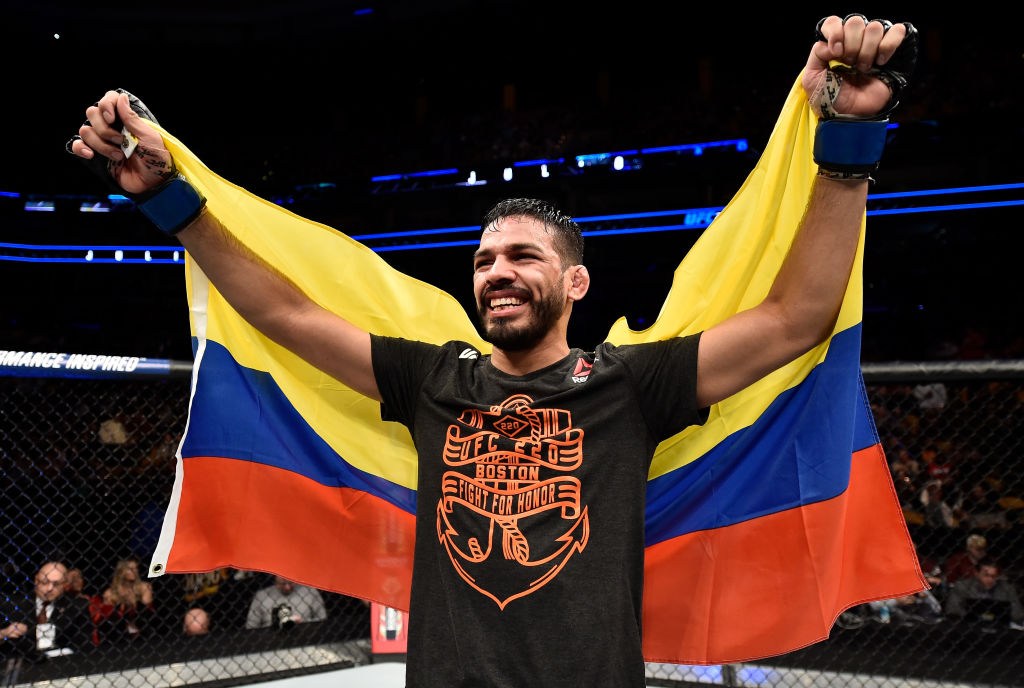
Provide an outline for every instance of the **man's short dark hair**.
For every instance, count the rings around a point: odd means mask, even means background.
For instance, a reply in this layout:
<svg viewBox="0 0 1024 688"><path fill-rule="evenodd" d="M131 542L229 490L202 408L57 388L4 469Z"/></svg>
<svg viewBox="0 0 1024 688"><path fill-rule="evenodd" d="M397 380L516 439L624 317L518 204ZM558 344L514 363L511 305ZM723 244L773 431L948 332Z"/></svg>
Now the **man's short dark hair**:
<svg viewBox="0 0 1024 688"><path fill-rule="evenodd" d="M482 221L481 230L485 231L499 220L512 217L527 217L541 222L555 238L555 247L559 254L563 269L575 265L583 264L583 238L580 228L573 219L559 210L552 204L542 200L517 198L502 200L489 210Z"/></svg>
<svg viewBox="0 0 1024 688"><path fill-rule="evenodd" d="M996 569L1001 574L1003 570L1001 565L997 558L986 556L978 560L975 566L976 571L980 572L982 568L990 567Z"/></svg>

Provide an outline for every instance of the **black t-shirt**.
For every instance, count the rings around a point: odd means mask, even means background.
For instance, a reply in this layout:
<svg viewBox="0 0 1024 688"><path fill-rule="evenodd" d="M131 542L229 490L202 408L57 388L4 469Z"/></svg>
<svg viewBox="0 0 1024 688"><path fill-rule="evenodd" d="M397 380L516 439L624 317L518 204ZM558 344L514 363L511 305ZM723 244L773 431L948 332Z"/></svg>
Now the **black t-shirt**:
<svg viewBox="0 0 1024 688"><path fill-rule="evenodd" d="M557 363L522 377L504 374L466 342L450 342L442 346L373 336L373 369L382 398L382 417L409 426L419 456L416 537L409 634L407 682L409 688L465 686L644 686L640 631L644 542L644 499L649 465L658 442L705 418L696 407L696 364L699 335L621 348L604 343L592 354L575 349Z"/></svg>

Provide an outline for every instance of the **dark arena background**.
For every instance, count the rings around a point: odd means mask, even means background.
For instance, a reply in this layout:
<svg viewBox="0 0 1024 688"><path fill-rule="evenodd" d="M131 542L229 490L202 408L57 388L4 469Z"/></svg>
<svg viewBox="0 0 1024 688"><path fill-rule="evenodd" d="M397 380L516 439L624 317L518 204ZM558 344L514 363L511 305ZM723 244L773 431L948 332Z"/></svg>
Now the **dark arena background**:
<svg viewBox="0 0 1024 688"><path fill-rule="evenodd" d="M386 658L371 645L371 631L394 623L360 601L324 592L325 620L290 627L245 629L250 600L272 577L234 569L152 579L152 605L140 601L136 620L104 616L104 594L133 558L145 573L174 476L174 452L186 421L191 355L181 248L152 228L128 200L112 195L62 148L104 90L121 87L134 93L216 173L266 199L361 239L398 269L439 286L469 305L471 249L461 245L496 199L530 195L554 201L582 222L594 287L575 315L569 344L592 348L620 315L642 328L656 318L676 265L752 169L807 54L818 18L852 11L914 22L921 31L920 65L898 111L868 204L863 341L864 376L911 534L932 587L931 597L856 607L839 617L829 640L797 652L749 664L703 667L648 664L649 685L908 686L1024 685L1024 632L1020 623L960 621L942 607L956 576L963 576L967 544L998 560L1006 584L1024 587L1024 307L1019 295L1024 234L1024 99L1024 47L996 18L905 6L774 5L753 16L729 7L445 0L438 2L183 2L143 8L100 3L27 3L5 8L0 26L4 87L0 197L0 364L8 352L117 356L110 367L132 368L133 357L162 360L159 370L91 379L45 376L21 366L0 365L0 628L9 624L44 563L57 560L80 572L82 584L62 593L88 599L91 618L84 650L29 662L0 642L2 685L111 686L290 684L401 685L401 674L368 674ZM186 611L202 608L212 623L204 635L184 633Z"/></svg>

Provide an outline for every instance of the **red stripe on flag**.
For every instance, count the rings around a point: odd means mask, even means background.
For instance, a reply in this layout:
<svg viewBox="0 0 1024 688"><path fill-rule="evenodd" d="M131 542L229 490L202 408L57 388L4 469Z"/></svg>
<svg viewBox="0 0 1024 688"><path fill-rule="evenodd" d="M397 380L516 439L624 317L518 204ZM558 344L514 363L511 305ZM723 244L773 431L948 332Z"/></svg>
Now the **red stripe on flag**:
<svg viewBox="0 0 1024 688"><path fill-rule="evenodd" d="M892 484L883 452L878 445L854 452L849 489L834 498L722 528L689 533L652 546L646 549L643 642L644 656L650 661L692 664L712 664L743 661L785 653L826 638L838 614L857 603L912 594L926 587ZM809 609L821 609L820 615L805 613Z"/></svg>
<svg viewBox="0 0 1024 688"><path fill-rule="evenodd" d="M376 601L396 608L408 609L414 542L414 516L377 497L349 488L329 487L287 470L247 461L214 457L192 457L184 459L184 480L173 545L168 558L167 571L173 573L206 571L222 567L271 572L310 586Z"/></svg>

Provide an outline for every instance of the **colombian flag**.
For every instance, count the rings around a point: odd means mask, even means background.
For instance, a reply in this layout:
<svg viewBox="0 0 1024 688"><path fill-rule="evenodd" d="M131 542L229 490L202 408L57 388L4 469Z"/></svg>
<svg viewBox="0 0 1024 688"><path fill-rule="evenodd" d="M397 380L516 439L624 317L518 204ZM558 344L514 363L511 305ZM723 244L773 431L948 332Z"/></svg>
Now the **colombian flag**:
<svg viewBox="0 0 1024 688"><path fill-rule="evenodd" d="M741 661L783 653L826 638L837 615L854 604L913 593L925 587L880 447L860 375L861 251L831 340L713 408L708 422L664 441L654 457L647 492L644 654L649 661L697 664ZM406 427L380 421L378 404L348 389L262 336L240 319L193 262L188 263L187 284L196 354L188 426L181 444L176 481L151 573L204 571L226 566L273 572L302 583L407 609L410 589L416 491L416 456ZM621 319L607 337L615 344L660 340L700 331L763 300L790 245L805 208L816 169L811 156L815 120L797 80L763 156L739 192L682 261L656 324L642 332L632 332ZM369 249L328 227L304 220L217 177L175 139L164 137L179 167L208 200L211 209L240 241L299 285L311 298L370 332L437 343L459 338L489 352L456 300L432 287L392 270Z"/></svg>

